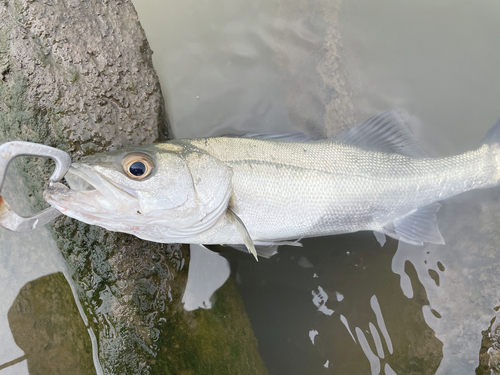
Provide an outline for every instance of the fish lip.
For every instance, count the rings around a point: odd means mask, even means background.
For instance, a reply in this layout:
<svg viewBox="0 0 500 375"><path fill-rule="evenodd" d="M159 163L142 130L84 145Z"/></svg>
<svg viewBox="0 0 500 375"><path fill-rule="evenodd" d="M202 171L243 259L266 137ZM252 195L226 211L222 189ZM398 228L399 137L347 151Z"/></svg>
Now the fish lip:
<svg viewBox="0 0 500 375"><path fill-rule="evenodd" d="M63 213L74 211L81 211L81 207L85 207L85 211L89 213L98 213L103 209L93 195L100 194L98 190L95 189L91 190L86 190L80 191L71 189L59 182L55 183L51 183L48 188L44 191L43 196L48 203Z"/></svg>
<svg viewBox="0 0 500 375"><path fill-rule="evenodd" d="M53 183L45 190L44 195L45 200L54 207L65 214L79 219L90 218L85 215L92 215L92 221L97 222L97 218L112 214L114 212L125 212L130 211L131 207L135 209L138 204L139 200L130 189L126 189L110 180L101 174L96 168L91 165L74 163L69 169L65 177L68 184L69 188L61 183Z"/></svg>

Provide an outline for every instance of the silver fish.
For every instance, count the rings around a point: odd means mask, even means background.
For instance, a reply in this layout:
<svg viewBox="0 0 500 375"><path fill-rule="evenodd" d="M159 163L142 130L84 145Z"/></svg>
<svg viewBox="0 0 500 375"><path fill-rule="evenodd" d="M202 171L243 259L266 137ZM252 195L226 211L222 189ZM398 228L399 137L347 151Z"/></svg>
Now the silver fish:
<svg viewBox="0 0 500 375"><path fill-rule="evenodd" d="M45 191L45 199L54 207L70 217L114 231L130 233L146 240L169 243L212 244L244 244L254 253L254 245L269 246L302 238L372 230L411 244L421 245L425 242L444 244L435 215L441 205L436 202L469 190L498 185L500 177L500 122L495 126L478 149L454 157L432 158L427 156L397 113L391 110L375 116L334 140L300 140L297 136L279 137L225 137L175 140L163 143L95 155L73 164L66 176L70 189L59 183Z"/></svg>

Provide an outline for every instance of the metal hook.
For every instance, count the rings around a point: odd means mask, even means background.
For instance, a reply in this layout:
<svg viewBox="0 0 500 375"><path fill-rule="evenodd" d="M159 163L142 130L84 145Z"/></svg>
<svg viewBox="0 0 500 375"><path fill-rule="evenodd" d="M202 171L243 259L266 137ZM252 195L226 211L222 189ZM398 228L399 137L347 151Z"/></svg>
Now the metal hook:
<svg viewBox="0 0 500 375"><path fill-rule="evenodd" d="M55 169L50 178L49 183L59 182L64 176L71 165L71 159L68 153L61 150L44 145L34 143L18 141L12 141L0 145L0 193L2 188L9 164L15 158L21 156L31 156L51 158L55 161L56 165ZM22 217L14 212L0 194L0 225L12 231L23 232L30 231L51 221L61 214L59 211L52 207L47 208L31 217Z"/></svg>

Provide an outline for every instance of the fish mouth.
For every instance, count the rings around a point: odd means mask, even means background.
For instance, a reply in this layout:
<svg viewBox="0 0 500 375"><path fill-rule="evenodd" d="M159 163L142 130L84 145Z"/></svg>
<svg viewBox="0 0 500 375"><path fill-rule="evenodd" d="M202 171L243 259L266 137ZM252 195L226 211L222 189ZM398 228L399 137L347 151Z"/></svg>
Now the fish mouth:
<svg viewBox="0 0 500 375"><path fill-rule="evenodd" d="M68 185L71 190L82 192L85 191L89 191L100 190L97 188L102 188L104 184L109 184L110 182L97 173L95 171L92 167L85 165L77 164L73 164L69 169L64 178Z"/></svg>
<svg viewBox="0 0 500 375"><path fill-rule="evenodd" d="M90 191L97 190L95 186L85 178L85 175L80 174L77 169L76 171L73 167L74 171L70 169L64 178L66 182L71 190L80 191Z"/></svg>
<svg viewBox="0 0 500 375"><path fill-rule="evenodd" d="M89 165L73 163L64 178L68 186L60 182L52 184L44 193L44 197L48 203L62 212L71 211L90 212L94 213L106 211L118 211L123 208L124 212L130 204L137 204L138 200L135 191L119 185L108 179L99 173Z"/></svg>

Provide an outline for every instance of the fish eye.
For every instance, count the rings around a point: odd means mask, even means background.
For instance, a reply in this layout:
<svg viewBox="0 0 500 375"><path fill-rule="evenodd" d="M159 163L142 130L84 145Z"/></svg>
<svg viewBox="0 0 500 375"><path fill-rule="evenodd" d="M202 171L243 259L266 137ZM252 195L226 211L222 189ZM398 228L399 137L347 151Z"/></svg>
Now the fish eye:
<svg viewBox="0 0 500 375"><path fill-rule="evenodd" d="M132 153L125 156L122 161L122 166L125 173L129 178L136 180L140 180L144 179L150 175L154 168L154 163L152 159L148 155L141 153Z"/></svg>

